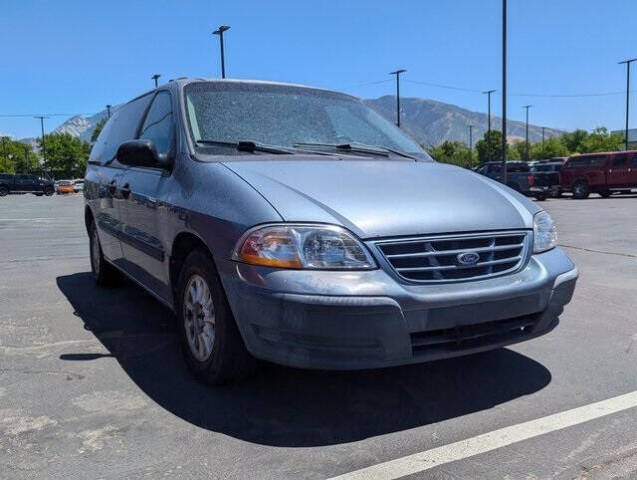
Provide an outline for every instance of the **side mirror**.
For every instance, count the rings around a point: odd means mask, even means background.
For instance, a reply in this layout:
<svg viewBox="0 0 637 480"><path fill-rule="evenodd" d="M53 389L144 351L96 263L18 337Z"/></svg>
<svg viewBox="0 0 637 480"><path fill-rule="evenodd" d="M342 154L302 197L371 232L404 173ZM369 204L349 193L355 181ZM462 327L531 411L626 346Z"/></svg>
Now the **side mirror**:
<svg viewBox="0 0 637 480"><path fill-rule="evenodd" d="M120 145L117 151L117 158L120 163L131 166L162 168L169 169L171 165L170 158L166 155L162 155L158 154L153 141L148 139L139 139L125 142Z"/></svg>

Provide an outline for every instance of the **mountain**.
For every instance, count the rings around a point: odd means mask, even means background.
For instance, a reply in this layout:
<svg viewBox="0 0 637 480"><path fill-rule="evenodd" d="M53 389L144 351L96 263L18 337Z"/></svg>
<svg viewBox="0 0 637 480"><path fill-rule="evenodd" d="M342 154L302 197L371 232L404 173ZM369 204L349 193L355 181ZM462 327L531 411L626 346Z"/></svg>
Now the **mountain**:
<svg viewBox="0 0 637 480"><path fill-rule="evenodd" d="M428 99L408 97L401 97L401 125L415 140L424 145L438 145L446 140L469 142L469 125L473 125L473 140L474 144L483 137L488 128L488 114L470 111L454 105ZM396 97L387 95L376 99L363 100L367 105L392 122L396 122ZM516 139L525 139L525 123L508 119L507 124L507 137L510 141ZM529 142L542 141L542 127L529 124ZM502 126L501 118L492 115L491 126L493 130L500 130ZM545 139L565 132L556 129L545 128Z"/></svg>
<svg viewBox="0 0 637 480"><path fill-rule="evenodd" d="M56 133L68 133L73 136L88 142L91 140L91 135L97 124L101 119L107 116L106 109L89 117L85 117L84 115L76 115L70 118L60 125L53 131Z"/></svg>
<svg viewBox="0 0 637 480"><path fill-rule="evenodd" d="M481 138L487 130L488 122L486 114L467 110L458 106L424 98L401 97L401 125L415 140L424 145L437 145L447 140L468 142L468 125L473 125L473 140L474 144ZM60 133L65 132L89 142L91 134L99 121L107 115L105 110L88 117L77 115L73 116L57 127L54 131ZM379 98L363 100L365 103L390 121L395 123L396 115L396 96L384 96ZM508 120L507 131L509 140L516 139L524 139L525 131L525 126L524 122ZM529 138L531 142L541 141L542 136L542 127L529 124ZM564 133L556 129L545 128L545 134L546 138ZM501 117L492 116L492 129L501 129Z"/></svg>

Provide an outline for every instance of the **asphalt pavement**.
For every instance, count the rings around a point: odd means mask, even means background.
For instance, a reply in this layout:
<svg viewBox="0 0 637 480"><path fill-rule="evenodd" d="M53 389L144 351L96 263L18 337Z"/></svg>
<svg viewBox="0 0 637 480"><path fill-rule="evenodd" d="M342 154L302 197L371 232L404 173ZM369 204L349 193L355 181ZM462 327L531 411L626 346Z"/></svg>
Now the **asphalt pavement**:
<svg viewBox="0 0 637 480"><path fill-rule="evenodd" d="M637 478L637 409L629 406L637 388L637 196L582 200L558 199L539 203L552 214L558 226L561 245L581 270L573 302L566 307L559 326L546 336L508 348L477 355L421 365L362 372L316 372L264 365L254 378L237 385L215 389L195 382L182 361L172 314L131 282L117 288L97 288L90 274L87 238L83 223L83 200L81 195L44 197L20 195L0 198L0 479L113 479L172 478L197 479L325 479L341 475L364 478L396 478L408 462L412 469L406 478L462 479L485 478L518 479L574 479Z"/></svg>

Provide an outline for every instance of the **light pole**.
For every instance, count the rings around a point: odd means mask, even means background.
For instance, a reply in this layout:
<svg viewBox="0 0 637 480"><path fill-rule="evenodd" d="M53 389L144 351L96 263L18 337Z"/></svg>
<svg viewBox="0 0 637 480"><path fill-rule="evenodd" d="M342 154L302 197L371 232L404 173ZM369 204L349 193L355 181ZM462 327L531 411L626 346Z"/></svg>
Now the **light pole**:
<svg viewBox="0 0 637 480"><path fill-rule="evenodd" d="M34 118L40 119L41 127L42 149L42 156L44 165L46 170L48 170L48 164L46 156L46 148L45 144L44 127L44 119L49 117L41 116L35 116ZM49 170L49 174L51 173Z"/></svg>
<svg viewBox="0 0 637 480"><path fill-rule="evenodd" d="M159 79L161 75L159 74L156 74L152 75L151 79L155 80L154 81L155 88L157 88L158 84L158 79Z"/></svg>
<svg viewBox="0 0 637 480"><path fill-rule="evenodd" d="M529 162L529 141L528 137L529 115L529 108L533 107L531 105L526 105L522 107L525 108L526 112L525 131L525 161Z"/></svg>
<svg viewBox="0 0 637 480"><path fill-rule="evenodd" d="M630 65L632 62L637 60L637 58L628 59L623 61L618 62L618 64L626 64L627 70L626 69L627 74L626 81L626 104L625 133L625 150L628 151L628 136L629 114L629 98L630 76Z"/></svg>
<svg viewBox="0 0 637 480"><path fill-rule="evenodd" d="M507 16L506 9L506 0L502 0L502 132L503 136L502 143L502 161L503 183L507 184L507 167L506 163L507 149L506 118L506 42L507 38L506 33Z"/></svg>
<svg viewBox="0 0 637 480"><path fill-rule="evenodd" d="M111 115L111 106L112 105L108 104L106 105L108 118L110 119Z"/></svg>
<svg viewBox="0 0 637 480"><path fill-rule="evenodd" d="M397 119L396 124L400 129L400 74L406 72L406 70L404 69L400 69L389 73L391 75L395 75L396 77L396 91L397 111Z"/></svg>
<svg viewBox="0 0 637 480"><path fill-rule="evenodd" d="M473 125L470 124L468 127L469 129L469 142L470 160L471 165L472 163L472 140L472 133Z"/></svg>
<svg viewBox="0 0 637 480"><path fill-rule="evenodd" d="M221 64L221 68L222 78L226 79L225 78L225 65L224 48L223 33L231 28L229 26L225 26L223 25L213 32L214 35L218 35L220 40L220 50Z"/></svg>
<svg viewBox="0 0 637 480"><path fill-rule="evenodd" d="M28 157L29 149L29 148L25 143L24 148L25 167L25 173L29 173Z"/></svg>
<svg viewBox="0 0 637 480"><path fill-rule="evenodd" d="M488 120L487 141L487 161L491 160L490 154L490 150L491 118L491 95L497 90L494 89L482 92L483 94L487 94L488 98Z"/></svg>

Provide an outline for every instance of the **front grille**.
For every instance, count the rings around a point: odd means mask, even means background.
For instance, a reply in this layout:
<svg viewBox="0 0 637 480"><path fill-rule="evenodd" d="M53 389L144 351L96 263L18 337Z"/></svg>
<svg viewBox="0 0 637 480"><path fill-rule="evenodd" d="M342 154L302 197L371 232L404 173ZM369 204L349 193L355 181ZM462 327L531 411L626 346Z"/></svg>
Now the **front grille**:
<svg viewBox="0 0 637 480"><path fill-rule="evenodd" d="M527 231L489 233L416 238L382 241L376 243L382 254L400 277L410 281L427 283L465 281L486 278L513 272L519 269L525 261L529 243ZM463 264L458 256L469 253L478 261L472 264Z"/></svg>
<svg viewBox="0 0 637 480"><path fill-rule="evenodd" d="M538 321L537 315L528 315L511 319L501 320L471 325L457 326L453 328L412 333L411 335L412 351L414 355L428 353L445 352L476 348L502 342L511 342L522 339L531 335Z"/></svg>

